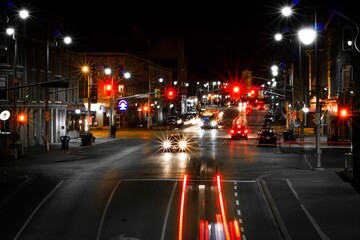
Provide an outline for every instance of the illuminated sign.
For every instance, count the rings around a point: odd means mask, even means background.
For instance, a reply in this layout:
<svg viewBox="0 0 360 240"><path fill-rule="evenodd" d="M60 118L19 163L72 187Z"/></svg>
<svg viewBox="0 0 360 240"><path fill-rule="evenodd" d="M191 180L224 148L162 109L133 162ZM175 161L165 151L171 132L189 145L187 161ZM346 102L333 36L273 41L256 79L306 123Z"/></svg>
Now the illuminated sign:
<svg viewBox="0 0 360 240"><path fill-rule="evenodd" d="M124 99L120 99L118 103L118 110L121 112L123 112L127 110L128 106L128 104L126 100Z"/></svg>

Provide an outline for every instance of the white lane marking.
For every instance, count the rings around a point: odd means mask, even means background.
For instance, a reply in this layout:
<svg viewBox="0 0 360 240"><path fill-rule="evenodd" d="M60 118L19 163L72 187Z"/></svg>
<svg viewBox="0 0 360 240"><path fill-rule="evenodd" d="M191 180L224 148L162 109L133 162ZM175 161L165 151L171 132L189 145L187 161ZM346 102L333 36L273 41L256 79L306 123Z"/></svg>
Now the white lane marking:
<svg viewBox="0 0 360 240"><path fill-rule="evenodd" d="M163 225L161 235L161 240L163 240L164 239L166 227L167 223L170 210L174 195L177 185L178 182L175 182L169 199L167 207L165 216Z"/></svg>
<svg viewBox="0 0 360 240"><path fill-rule="evenodd" d="M236 205L239 205L239 200L236 200Z"/></svg>
<svg viewBox="0 0 360 240"><path fill-rule="evenodd" d="M236 192L234 192L234 196L237 197L238 195L238 193Z"/></svg>
<svg viewBox="0 0 360 240"><path fill-rule="evenodd" d="M113 190L110 195L107 202L101 218L100 223L98 230L97 237L96 239L99 240L100 238L101 233L105 217L109 206L111 202L115 192L117 188L121 182L121 180L119 180L113 189Z"/></svg>
<svg viewBox="0 0 360 240"><path fill-rule="evenodd" d="M287 178L286 181L288 185L295 197L299 203L304 212L308 218L310 222L311 222L318 234L321 238L321 239L326 240L330 240L330 238L323 232L313 216L309 213L305 207L300 201L297 193L293 187L291 183Z"/></svg>
<svg viewBox="0 0 360 240"><path fill-rule="evenodd" d="M14 240L17 240L23 231L29 223L33 217L36 213L41 207L56 191L60 186L61 185L63 184L64 180L61 180L47 196L41 201L28 218L27 220L17 234L14 238Z"/></svg>
<svg viewBox="0 0 360 240"><path fill-rule="evenodd" d="M234 186L234 190L237 190L237 186Z"/></svg>
<svg viewBox="0 0 360 240"><path fill-rule="evenodd" d="M237 210L237 213L240 217L241 215L241 210Z"/></svg>
<svg viewBox="0 0 360 240"><path fill-rule="evenodd" d="M307 164L311 170L312 168L313 170L313 168L310 163L309 163L307 159L306 154L304 154L304 159Z"/></svg>

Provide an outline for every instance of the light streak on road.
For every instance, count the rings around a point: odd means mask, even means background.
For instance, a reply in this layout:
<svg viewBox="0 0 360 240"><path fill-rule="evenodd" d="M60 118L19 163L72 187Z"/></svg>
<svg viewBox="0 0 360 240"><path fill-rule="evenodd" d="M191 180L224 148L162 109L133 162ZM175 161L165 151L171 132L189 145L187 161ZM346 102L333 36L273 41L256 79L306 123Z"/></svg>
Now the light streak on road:
<svg viewBox="0 0 360 240"><path fill-rule="evenodd" d="M221 182L220 175L217 175L217 184L219 197L221 212L222 219L225 233L226 239L227 240L231 240L227 223L227 219L226 217L224 205L223 200L221 186Z"/></svg>
<svg viewBox="0 0 360 240"><path fill-rule="evenodd" d="M183 227L183 217L184 205L186 189L187 179L187 175L185 174L183 178L182 194L181 201L180 211L179 224L179 229L178 240L182 240L183 234L182 235Z"/></svg>

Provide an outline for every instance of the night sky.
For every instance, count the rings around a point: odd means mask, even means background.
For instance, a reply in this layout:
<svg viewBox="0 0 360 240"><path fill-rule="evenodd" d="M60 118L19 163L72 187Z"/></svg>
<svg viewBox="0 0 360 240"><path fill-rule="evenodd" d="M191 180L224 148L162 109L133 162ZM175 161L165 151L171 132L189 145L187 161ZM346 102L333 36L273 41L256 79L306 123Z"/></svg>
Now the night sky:
<svg viewBox="0 0 360 240"><path fill-rule="evenodd" d="M248 69L258 73L266 71L278 56L289 50L289 45L280 47L273 39L274 33L289 27L294 27L302 21L299 15L290 22L282 18L279 11L286 1L277 0L257 1L241 0L235 6L213 5L203 5L197 8L182 8L190 3L174 2L170 4L168 8L144 7L140 8L140 3L136 6L121 6L122 2L118 2L102 0L94 3L89 1L84 4L65 1L26 1L31 7L31 12L41 9L47 10L64 17L67 33L72 36L77 50L88 51L123 52L134 49L141 50L165 37L175 38L180 37L184 39L189 71L187 74L201 78L233 78L243 70ZM347 15L353 17L359 23L360 16L354 7L355 1L345 0L341 1L308 0L293 2L307 14L313 14L315 6L320 11L336 9Z"/></svg>

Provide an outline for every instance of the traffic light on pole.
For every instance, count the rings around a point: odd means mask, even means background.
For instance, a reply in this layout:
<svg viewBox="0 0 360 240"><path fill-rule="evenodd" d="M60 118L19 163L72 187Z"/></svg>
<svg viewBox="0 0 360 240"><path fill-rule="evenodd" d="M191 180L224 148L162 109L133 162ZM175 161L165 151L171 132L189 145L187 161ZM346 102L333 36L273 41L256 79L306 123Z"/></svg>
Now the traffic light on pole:
<svg viewBox="0 0 360 240"><path fill-rule="evenodd" d="M112 87L111 83L107 83L105 84L104 85L104 94L108 96L111 96L112 95L113 85Z"/></svg>
<svg viewBox="0 0 360 240"><path fill-rule="evenodd" d="M232 93L233 99L235 100L239 100L240 98L240 87L238 86L233 86Z"/></svg>
<svg viewBox="0 0 360 240"><path fill-rule="evenodd" d="M170 100L174 98L174 94L173 90L169 90L167 93L168 99L170 99Z"/></svg>

